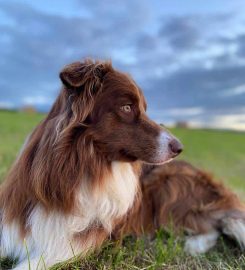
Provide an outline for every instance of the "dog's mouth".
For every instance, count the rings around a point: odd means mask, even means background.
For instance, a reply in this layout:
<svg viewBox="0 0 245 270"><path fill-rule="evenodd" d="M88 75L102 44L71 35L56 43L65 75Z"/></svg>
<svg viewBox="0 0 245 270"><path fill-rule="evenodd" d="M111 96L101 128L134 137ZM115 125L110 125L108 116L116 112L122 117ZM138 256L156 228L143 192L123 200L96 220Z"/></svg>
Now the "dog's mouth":
<svg viewBox="0 0 245 270"><path fill-rule="evenodd" d="M154 158L147 159L145 158L143 159L136 157L137 156L131 153L127 150L126 149L122 149L119 151L121 156L126 160L130 162L135 162L133 161L139 160L143 162L144 164L153 165L163 165L163 164L171 162L178 154L174 155L168 155L161 159L156 159L156 156L158 155L154 155Z"/></svg>
<svg viewBox="0 0 245 270"><path fill-rule="evenodd" d="M156 166L165 164L170 162L175 158L170 158L163 161L155 162L150 162L142 161L146 164L151 165L156 165Z"/></svg>

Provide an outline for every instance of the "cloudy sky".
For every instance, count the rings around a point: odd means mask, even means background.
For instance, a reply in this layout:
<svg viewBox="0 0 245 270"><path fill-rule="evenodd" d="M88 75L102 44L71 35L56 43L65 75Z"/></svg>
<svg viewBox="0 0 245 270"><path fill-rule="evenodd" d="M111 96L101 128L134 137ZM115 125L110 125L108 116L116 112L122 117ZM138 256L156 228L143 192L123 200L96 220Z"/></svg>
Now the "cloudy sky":
<svg viewBox="0 0 245 270"><path fill-rule="evenodd" d="M143 0L101 0L54 0L50 1L40 0L0 0L0 107L21 107L25 105L33 105L42 110L47 110L54 100L61 85L58 78L58 74L63 65L86 57L107 58L112 59L115 67L132 74L135 79L144 90L149 106L149 113L156 121L164 123L172 123L177 121L188 120L192 125L224 128L245 129L245 0L214 0L210 1L198 0L157 0L153 1Z"/></svg>

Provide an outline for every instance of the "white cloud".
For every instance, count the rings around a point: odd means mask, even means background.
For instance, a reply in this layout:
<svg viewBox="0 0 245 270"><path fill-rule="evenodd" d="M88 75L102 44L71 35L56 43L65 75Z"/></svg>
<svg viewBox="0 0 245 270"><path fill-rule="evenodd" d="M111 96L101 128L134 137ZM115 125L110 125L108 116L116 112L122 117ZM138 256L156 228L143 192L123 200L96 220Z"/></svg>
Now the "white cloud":
<svg viewBox="0 0 245 270"><path fill-rule="evenodd" d="M229 127L232 129L241 130L245 130L245 115L235 114L231 114L229 115L225 115L215 116L212 121L212 126L214 126L220 128L225 128Z"/></svg>
<svg viewBox="0 0 245 270"><path fill-rule="evenodd" d="M200 107L191 107L187 108L174 108L167 111L167 114L173 116L194 116L202 114L204 111L204 109Z"/></svg>
<svg viewBox="0 0 245 270"><path fill-rule="evenodd" d="M35 96L28 96L23 98L22 103L25 105L51 105L53 101L53 99L43 96L39 95Z"/></svg>
<svg viewBox="0 0 245 270"><path fill-rule="evenodd" d="M238 86L231 89L225 90L222 94L223 97L235 96L245 94L245 84Z"/></svg>
<svg viewBox="0 0 245 270"><path fill-rule="evenodd" d="M13 109L14 108L14 104L10 102L6 101L0 101L0 109Z"/></svg>

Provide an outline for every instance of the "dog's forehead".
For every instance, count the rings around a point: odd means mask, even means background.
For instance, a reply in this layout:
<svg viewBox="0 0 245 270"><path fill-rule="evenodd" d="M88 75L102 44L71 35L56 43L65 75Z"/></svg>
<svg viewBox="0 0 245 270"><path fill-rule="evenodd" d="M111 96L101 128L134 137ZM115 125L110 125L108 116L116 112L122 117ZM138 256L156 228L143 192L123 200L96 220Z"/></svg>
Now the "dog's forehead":
<svg viewBox="0 0 245 270"><path fill-rule="evenodd" d="M104 84L106 91L108 95L112 94L119 97L125 95L129 96L134 99L135 99L141 103L145 103L145 99L141 90L136 83L129 74L122 73L117 71L113 71L108 74L105 79Z"/></svg>
<svg viewBox="0 0 245 270"><path fill-rule="evenodd" d="M128 92L138 100L140 107L142 107L145 111L147 107L147 105L146 100L144 96L143 91L141 89L134 80L131 76L132 75L121 73L125 82L125 91L127 91Z"/></svg>

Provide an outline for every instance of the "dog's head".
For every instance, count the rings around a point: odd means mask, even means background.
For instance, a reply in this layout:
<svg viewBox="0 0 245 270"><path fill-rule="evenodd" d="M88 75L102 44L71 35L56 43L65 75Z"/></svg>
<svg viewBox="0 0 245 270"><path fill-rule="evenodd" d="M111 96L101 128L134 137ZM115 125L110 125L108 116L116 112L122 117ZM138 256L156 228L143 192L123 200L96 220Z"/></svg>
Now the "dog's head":
<svg viewBox="0 0 245 270"><path fill-rule="evenodd" d="M166 130L148 118L146 114L146 102L142 92L132 78L128 75L115 70L112 66L110 62L94 62L90 60L85 60L87 61L74 63L67 66L61 71L60 77L64 85L62 97L55 103L63 105L63 112L59 112L55 105L51 113L62 113L66 111L66 115L69 115L77 134L86 132L86 135L92 138L94 146L101 153L110 161L116 160L127 161L133 161L140 160L147 163L158 164L166 162L179 154L182 150L182 146L180 142Z"/></svg>

